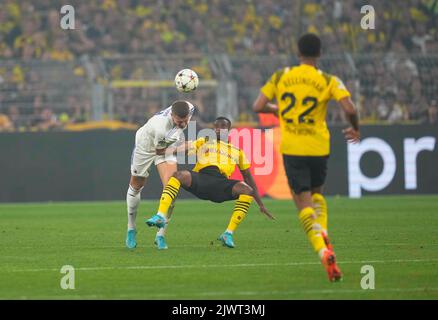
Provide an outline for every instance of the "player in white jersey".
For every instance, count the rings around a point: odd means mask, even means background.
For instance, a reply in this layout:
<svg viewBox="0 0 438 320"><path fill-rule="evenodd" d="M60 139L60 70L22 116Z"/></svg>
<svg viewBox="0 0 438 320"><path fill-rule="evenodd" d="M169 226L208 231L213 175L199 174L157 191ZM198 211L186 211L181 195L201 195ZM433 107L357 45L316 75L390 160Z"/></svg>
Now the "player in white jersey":
<svg viewBox="0 0 438 320"><path fill-rule="evenodd" d="M131 249L137 247L136 238L136 226L135 222L138 208L140 201L140 195L149 174L149 170L152 164L156 166L164 188L167 184L169 179L177 169L177 158L173 155L157 155L157 150L166 148L171 145L176 144L183 138L183 131L187 126L194 112L194 106L188 101L179 100L172 103L172 105L166 109L159 112L149 119L146 124L137 130L135 140L135 147L132 154L131 163L131 177L127 195L128 227L126 241L126 246ZM155 241L158 249L167 249L167 245L164 237L166 227L159 229Z"/></svg>

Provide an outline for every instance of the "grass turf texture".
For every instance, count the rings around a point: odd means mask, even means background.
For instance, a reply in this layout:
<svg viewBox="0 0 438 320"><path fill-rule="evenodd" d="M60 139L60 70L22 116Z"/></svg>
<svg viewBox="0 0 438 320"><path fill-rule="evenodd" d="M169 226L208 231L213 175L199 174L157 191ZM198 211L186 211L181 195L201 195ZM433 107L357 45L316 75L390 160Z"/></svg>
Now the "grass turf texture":
<svg viewBox="0 0 438 320"><path fill-rule="evenodd" d="M329 283L324 270L310 246L299 224L296 210L291 202L266 200L266 205L277 218L274 222L267 220L253 203L246 219L240 226L235 235L236 249L229 249L221 246L216 238L226 228L233 206L232 202L217 205L206 201L178 201L167 235L169 250L157 251L153 244L156 229L146 227L142 218L155 212L157 202L145 201L141 203L137 223L137 248L133 250L125 249L126 215L124 202L24 204L0 204L0 299L292 299L438 299L438 196L406 196L402 197L369 197L358 200L343 198L328 198L329 210L329 229L340 266L345 275L342 283ZM60 286L61 275L60 270L63 265L75 266L75 290L62 290ZM376 278L375 290L362 290L360 284L362 276L361 267L368 264L374 266Z"/></svg>

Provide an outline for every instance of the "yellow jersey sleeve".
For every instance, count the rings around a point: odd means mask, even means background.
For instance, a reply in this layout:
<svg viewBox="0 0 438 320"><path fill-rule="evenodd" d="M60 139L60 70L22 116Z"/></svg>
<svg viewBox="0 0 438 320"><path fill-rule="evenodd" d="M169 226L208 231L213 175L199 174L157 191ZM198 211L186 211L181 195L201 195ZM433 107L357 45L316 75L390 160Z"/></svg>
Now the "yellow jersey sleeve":
<svg viewBox="0 0 438 320"><path fill-rule="evenodd" d="M242 150L239 150L239 159L238 166L240 170L246 170L250 168L250 164L245 154Z"/></svg>
<svg viewBox="0 0 438 320"><path fill-rule="evenodd" d="M280 71L279 73L278 71L274 73L268 81L260 90L262 94L266 96L269 100L271 100L275 97L277 90L277 85L280 75Z"/></svg>
<svg viewBox="0 0 438 320"><path fill-rule="evenodd" d="M191 154L195 154L200 147L205 143L205 138L200 138L190 143L188 153Z"/></svg>
<svg viewBox="0 0 438 320"><path fill-rule="evenodd" d="M346 97L350 97L351 95L347 88L345 86L343 82L338 77L334 76L332 77L331 90L331 94L333 98L337 101L338 101Z"/></svg>
<svg viewBox="0 0 438 320"><path fill-rule="evenodd" d="M197 151L204 143L205 145L206 140L205 138L201 138L197 139L197 140L193 142L193 148Z"/></svg>

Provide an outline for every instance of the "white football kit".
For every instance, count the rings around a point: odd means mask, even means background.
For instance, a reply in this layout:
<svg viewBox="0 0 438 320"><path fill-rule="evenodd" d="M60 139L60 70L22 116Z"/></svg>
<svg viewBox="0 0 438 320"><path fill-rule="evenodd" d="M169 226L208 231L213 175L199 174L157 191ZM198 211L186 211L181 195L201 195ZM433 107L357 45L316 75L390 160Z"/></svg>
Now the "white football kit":
<svg viewBox="0 0 438 320"><path fill-rule="evenodd" d="M171 106L161 111L148 120L146 124L137 130L135 140L135 147L132 153L131 162L131 176L149 177L149 169L153 163L157 165L163 162L169 161L178 162L175 155L156 155L156 149L166 148L171 145L175 144L179 141L183 140L183 130L185 130L175 126L171 116L172 112L172 107ZM189 115L189 122L193 114L195 107L189 103L190 108Z"/></svg>

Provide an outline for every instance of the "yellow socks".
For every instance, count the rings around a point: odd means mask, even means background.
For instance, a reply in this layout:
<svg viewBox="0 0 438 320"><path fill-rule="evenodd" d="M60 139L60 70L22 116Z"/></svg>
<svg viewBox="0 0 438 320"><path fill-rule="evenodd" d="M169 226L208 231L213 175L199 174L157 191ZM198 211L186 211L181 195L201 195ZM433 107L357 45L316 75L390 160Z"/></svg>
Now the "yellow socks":
<svg viewBox="0 0 438 320"><path fill-rule="evenodd" d="M158 211L160 213L167 217L167 215L169 208L173 202L175 198L176 198L180 188L180 184L179 180L174 177L171 177L168 182L162 193L160 200Z"/></svg>
<svg viewBox="0 0 438 320"><path fill-rule="evenodd" d="M327 232L327 221L328 217L327 210L327 204L325 199L322 195L318 193L314 193L312 196L312 200L316 214L316 218L315 223L319 224L323 230L323 231Z"/></svg>
<svg viewBox="0 0 438 320"><path fill-rule="evenodd" d="M319 254L321 250L327 248L321 234L320 230L318 230L319 225L315 230L315 222L316 222L315 218L316 214L314 209L311 207L306 207L299 213L299 217L300 221L309 240L315 252Z"/></svg>
<svg viewBox="0 0 438 320"><path fill-rule="evenodd" d="M239 197L236 201L235 205L229 224L227 228L227 232L233 233L237 228L240 223L245 217L247 213L253 198L251 196L245 195L240 195Z"/></svg>

